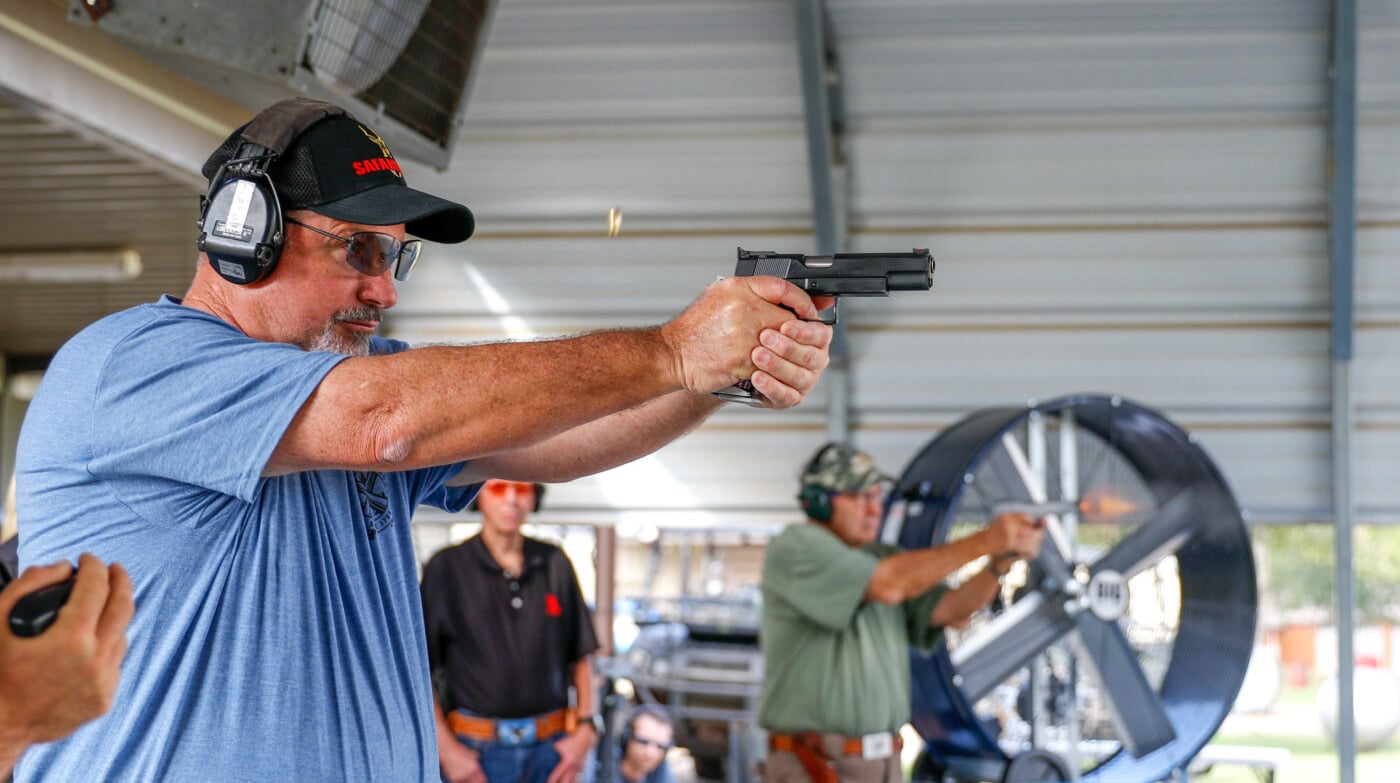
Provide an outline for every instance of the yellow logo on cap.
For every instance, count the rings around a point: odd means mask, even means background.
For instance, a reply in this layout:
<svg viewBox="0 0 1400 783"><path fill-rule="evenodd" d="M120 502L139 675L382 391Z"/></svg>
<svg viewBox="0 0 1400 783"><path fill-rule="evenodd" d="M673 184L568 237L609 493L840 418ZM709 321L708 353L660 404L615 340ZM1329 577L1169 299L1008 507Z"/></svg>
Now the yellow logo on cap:
<svg viewBox="0 0 1400 783"><path fill-rule="evenodd" d="M387 163L393 161L394 157L383 139L363 125L359 125L360 130L368 139L379 147ZM402 179L402 173L400 168L395 161L392 165L374 167L379 170L389 170ZM358 163L357 166L357 173L366 173L358 171Z"/></svg>

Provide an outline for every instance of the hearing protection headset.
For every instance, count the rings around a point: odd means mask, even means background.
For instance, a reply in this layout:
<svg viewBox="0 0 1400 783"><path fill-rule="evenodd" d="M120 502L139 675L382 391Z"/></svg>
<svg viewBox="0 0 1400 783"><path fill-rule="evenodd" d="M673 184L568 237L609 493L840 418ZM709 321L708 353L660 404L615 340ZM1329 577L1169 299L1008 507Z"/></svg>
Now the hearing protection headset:
<svg viewBox="0 0 1400 783"><path fill-rule="evenodd" d="M816 521L825 523L830 521L833 513L829 491L824 487L818 484L807 484L802 487L798 497L805 514L810 518Z"/></svg>
<svg viewBox="0 0 1400 783"><path fill-rule="evenodd" d="M275 268L285 243L283 213L274 185L268 173L270 166L289 149L293 141L313 125L326 118L347 113L338 106L310 99L299 98L278 103L263 112L242 129L237 147L210 180L208 191L202 196L197 247L206 254L212 267L224 279L239 285L249 285L267 278Z"/></svg>
<svg viewBox="0 0 1400 783"><path fill-rule="evenodd" d="M820 483L805 482L799 490L798 499L805 514L813 520L825 523L831 520L833 512L829 489ZM820 448L804 469L802 474L804 478L814 473L819 469L824 457L830 450L840 448L838 444L832 443Z"/></svg>
<svg viewBox="0 0 1400 783"><path fill-rule="evenodd" d="M638 704L629 714L626 722L619 733L619 745L625 754L627 746L633 741L635 723L641 716L646 715L668 726L674 725L669 713L659 705L649 704Z"/></svg>

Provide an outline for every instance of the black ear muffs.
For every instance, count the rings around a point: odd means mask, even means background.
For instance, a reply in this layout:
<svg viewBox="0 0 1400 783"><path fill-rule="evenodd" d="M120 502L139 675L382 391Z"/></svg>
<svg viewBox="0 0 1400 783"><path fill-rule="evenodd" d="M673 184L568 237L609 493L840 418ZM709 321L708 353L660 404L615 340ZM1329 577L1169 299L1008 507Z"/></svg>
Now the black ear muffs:
<svg viewBox="0 0 1400 783"><path fill-rule="evenodd" d="M200 236L197 242L198 249L206 254L213 269L227 281L241 285L257 283L270 275L279 259L285 242L283 217L274 186L265 169L276 156L258 145L246 142L236 154L216 175L207 194L201 201Z"/></svg>
<svg viewBox="0 0 1400 783"><path fill-rule="evenodd" d="M240 285L249 285L266 279L276 267L285 243L284 220L276 189L268 172L270 166L289 149L295 139L319 121L345 112L340 107L307 99L280 102L259 115L241 131L238 146L210 180L208 191L201 199L197 249L206 254L213 269L225 280Z"/></svg>
<svg viewBox="0 0 1400 783"><path fill-rule="evenodd" d="M799 493L798 498L804 511L808 517L819 522L830 522L833 513L830 495L826 488L817 484L808 484L803 486Z"/></svg>

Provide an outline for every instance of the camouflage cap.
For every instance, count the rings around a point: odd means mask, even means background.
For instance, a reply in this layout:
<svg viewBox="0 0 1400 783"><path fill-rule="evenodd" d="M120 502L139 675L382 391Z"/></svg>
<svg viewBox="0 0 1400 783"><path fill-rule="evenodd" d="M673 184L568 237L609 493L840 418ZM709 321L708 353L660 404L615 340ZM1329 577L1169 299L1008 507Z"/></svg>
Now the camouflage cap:
<svg viewBox="0 0 1400 783"><path fill-rule="evenodd" d="M879 471L870 455L848 444L832 442L817 451L804 470L801 477L802 486L818 486L833 492L864 491L880 483L891 482L892 478Z"/></svg>

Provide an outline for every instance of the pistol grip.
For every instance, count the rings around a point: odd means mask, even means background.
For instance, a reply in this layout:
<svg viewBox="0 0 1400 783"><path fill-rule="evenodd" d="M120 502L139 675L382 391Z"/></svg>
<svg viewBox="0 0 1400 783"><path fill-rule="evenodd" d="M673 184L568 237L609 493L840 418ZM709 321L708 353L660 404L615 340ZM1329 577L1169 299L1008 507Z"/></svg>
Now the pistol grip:
<svg viewBox="0 0 1400 783"><path fill-rule="evenodd" d="M727 402L733 402L753 407L764 407L764 400L753 388L750 380L743 380L723 390L712 392L713 396Z"/></svg>
<svg viewBox="0 0 1400 783"><path fill-rule="evenodd" d="M65 580L39 588L20 598L12 608L9 618L10 631L16 636L26 638L39 635L57 619L58 612L66 602L75 583L76 572Z"/></svg>

